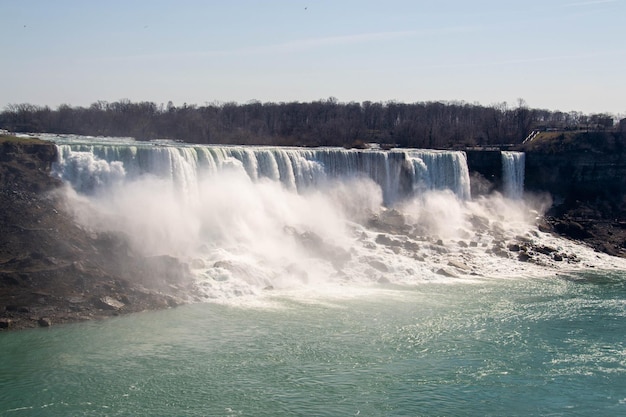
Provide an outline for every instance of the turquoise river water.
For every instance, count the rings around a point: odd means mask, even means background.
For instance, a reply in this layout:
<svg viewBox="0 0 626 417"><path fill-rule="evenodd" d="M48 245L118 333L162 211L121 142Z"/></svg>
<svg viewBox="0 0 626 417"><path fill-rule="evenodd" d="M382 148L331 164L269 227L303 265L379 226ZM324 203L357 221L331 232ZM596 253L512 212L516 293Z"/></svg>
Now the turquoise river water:
<svg viewBox="0 0 626 417"><path fill-rule="evenodd" d="M249 305L196 304L163 311L142 313L103 321L0 334L0 415L5 416L347 416L445 416L490 415L609 416L626 415L626 274L614 271L562 275L549 278L487 279L455 283L427 283L411 287L389 286L370 287L358 293L305 297L279 293L268 298L265 304Z"/></svg>

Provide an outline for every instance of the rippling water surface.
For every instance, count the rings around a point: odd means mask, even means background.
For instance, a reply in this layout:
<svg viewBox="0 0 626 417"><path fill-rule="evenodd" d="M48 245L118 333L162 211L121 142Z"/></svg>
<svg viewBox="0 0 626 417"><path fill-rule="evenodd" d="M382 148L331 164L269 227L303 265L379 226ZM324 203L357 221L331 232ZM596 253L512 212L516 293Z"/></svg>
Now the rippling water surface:
<svg viewBox="0 0 626 417"><path fill-rule="evenodd" d="M382 286L348 294L319 297L278 292L252 307L204 303L163 311L138 314L104 321L0 334L0 416L60 415L113 416L262 416L295 415L335 416L350 415L378 416L423 415L626 415L626 273L595 273L547 278L478 280L471 283L424 284L410 288Z"/></svg>

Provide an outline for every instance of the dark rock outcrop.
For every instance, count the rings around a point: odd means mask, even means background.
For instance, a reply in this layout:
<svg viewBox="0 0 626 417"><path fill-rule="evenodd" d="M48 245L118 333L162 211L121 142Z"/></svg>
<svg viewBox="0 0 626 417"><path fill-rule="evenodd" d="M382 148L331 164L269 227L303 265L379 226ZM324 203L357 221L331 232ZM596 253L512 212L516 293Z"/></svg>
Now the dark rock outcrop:
<svg viewBox="0 0 626 417"><path fill-rule="evenodd" d="M553 196L554 203L547 214L546 221L542 226L544 230L550 230L563 236L584 242L602 252L617 256L626 256L624 248L626 239L626 230L620 226L626 221L626 137L620 132L564 132L555 134L543 140L534 141L525 147L526 163L525 188L532 192L548 192Z"/></svg>
<svg viewBox="0 0 626 417"><path fill-rule="evenodd" d="M159 257L147 259L133 252L123 236L83 230L64 209L65 202L59 190L62 183L50 176L50 168L56 157L56 147L49 143L32 139L0 137L0 329L16 329L56 324L166 307L176 304L190 293L191 285L188 268L176 260Z"/></svg>
<svg viewBox="0 0 626 417"><path fill-rule="evenodd" d="M626 188L626 141L623 136L607 132L585 132L577 134L563 135L526 148L526 165L525 186L528 191L549 191L558 203L573 204L577 201L588 201L603 200L609 204L620 204Z"/></svg>
<svg viewBox="0 0 626 417"><path fill-rule="evenodd" d="M543 132L537 138L515 149L525 152L525 190L530 193L551 195L554 203L538 226L542 232L552 232L568 238L584 242L599 251L618 256L626 256L626 228L621 226L626 223L626 137L622 131L605 131L579 132ZM483 195L500 189L502 168L500 150L466 150L472 185L472 195ZM470 219L476 228L481 228L479 219ZM525 260L527 255L522 252L518 255Z"/></svg>

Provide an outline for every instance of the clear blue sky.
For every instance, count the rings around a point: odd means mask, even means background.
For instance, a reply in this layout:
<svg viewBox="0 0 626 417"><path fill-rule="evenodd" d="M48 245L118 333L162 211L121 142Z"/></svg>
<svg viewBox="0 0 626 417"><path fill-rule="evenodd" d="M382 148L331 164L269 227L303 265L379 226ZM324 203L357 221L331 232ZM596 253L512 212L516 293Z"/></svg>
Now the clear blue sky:
<svg viewBox="0 0 626 417"><path fill-rule="evenodd" d="M608 112L626 116L626 0L531 0L525 1L411 0L327 0L224 1L162 0L139 1L127 0L0 0L0 109L10 103L89 105L98 100L115 101L123 98L160 103L191 104L232 101L311 101L335 96L340 102L397 100L403 102L458 100L486 105L505 102L514 107L520 97L531 107L590 113Z"/></svg>

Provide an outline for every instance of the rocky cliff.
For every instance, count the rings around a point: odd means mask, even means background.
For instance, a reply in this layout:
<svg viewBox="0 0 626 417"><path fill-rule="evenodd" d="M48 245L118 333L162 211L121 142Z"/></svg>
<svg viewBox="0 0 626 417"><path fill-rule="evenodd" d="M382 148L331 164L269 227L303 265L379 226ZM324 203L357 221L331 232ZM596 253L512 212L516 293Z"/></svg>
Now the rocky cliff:
<svg viewBox="0 0 626 417"><path fill-rule="evenodd" d="M186 267L173 258L163 257L144 258L134 253L122 236L95 233L79 227L67 213L60 182L50 176L50 168L56 156L56 146L38 140L7 137L0 137L0 329L13 329L92 319L125 313L172 306L182 302L191 289Z"/></svg>
<svg viewBox="0 0 626 417"><path fill-rule="evenodd" d="M525 188L527 192L541 194L549 193L554 203L547 213L542 228L572 239L582 241L600 251L617 256L626 257L626 138L622 132L541 132L531 141L516 149L525 152ZM472 196L486 194L502 188L502 162L499 150L466 150L472 183Z"/></svg>
<svg viewBox="0 0 626 417"><path fill-rule="evenodd" d="M560 133L538 139L526 145L523 149L526 153L526 174L525 185L528 190L550 192L558 203L569 203L603 200L616 206L621 205L626 186L626 142L622 136L606 132L584 132L576 134Z"/></svg>
<svg viewBox="0 0 626 417"><path fill-rule="evenodd" d="M625 256L626 240L626 139L623 134L611 132L578 132L574 133L550 132L539 136L534 140L524 146L522 150L526 152L526 166L525 187L528 192L550 192L555 203L548 213L547 219L556 232L568 237L582 240L599 250L614 255Z"/></svg>

